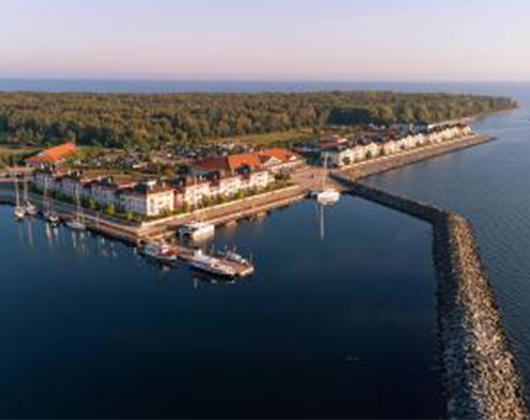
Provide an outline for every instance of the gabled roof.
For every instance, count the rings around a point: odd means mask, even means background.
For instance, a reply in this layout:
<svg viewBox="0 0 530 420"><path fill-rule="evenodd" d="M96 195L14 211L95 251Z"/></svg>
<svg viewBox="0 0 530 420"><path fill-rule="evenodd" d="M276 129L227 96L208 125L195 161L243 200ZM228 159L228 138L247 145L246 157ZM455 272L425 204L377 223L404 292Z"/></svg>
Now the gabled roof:
<svg viewBox="0 0 530 420"><path fill-rule="evenodd" d="M195 168L204 171L218 171L233 172L244 167L248 167L252 170L256 170L262 168L268 164L274 164L274 160L278 163L285 163L289 161L300 159L299 155L286 149L278 148L273 148L265 150L211 158L206 158L198 162L194 166Z"/></svg>
<svg viewBox="0 0 530 420"><path fill-rule="evenodd" d="M27 162L34 163L55 163L63 160L77 150L75 143L71 142L63 144L46 149L42 151L36 155L27 159Z"/></svg>

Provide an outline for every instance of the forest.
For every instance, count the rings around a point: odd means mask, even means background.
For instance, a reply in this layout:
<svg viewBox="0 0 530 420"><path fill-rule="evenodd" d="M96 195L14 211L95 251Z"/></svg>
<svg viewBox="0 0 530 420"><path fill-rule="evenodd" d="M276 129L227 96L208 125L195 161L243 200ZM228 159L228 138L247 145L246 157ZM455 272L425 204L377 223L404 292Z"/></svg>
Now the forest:
<svg viewBox="0 0 530 420"><path fill-rule="evenodd" d="M158 147L164 145L187 145L210 139L255 134L282 132L293 129L310 128L316 132L330 125L348 125L368 123L384 124L399 123L429 123L503 110L517 106L510 98L470 95L457 95L438 93L402 93L379 91L337 92L302 93L226 93L146 94L32 93L28 92L0 93L0 142L6 143L43 146L71 140L80 144L113 147Z"/></svg>

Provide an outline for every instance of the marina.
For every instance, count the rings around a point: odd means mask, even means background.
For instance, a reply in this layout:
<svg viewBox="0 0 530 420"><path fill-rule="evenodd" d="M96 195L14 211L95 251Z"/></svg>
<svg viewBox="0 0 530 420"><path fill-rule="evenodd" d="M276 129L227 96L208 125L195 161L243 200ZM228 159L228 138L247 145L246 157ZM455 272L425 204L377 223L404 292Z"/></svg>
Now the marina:
<svg viewBox="0 0 530 420"><path fill-rule="evenodd" d="M29 417L37 413L55 417L67 416L156 417L168 412L175 417L206 417L221 413L226 417L321 416L348 417L369 415L435 417L444 410L437 369L436 342L435 282L430 253L430 231L427 225L346 194L335 206L325 208L325 238L321 237L318 208L313 200L302 200L255 220L246 219L234 226L216 229L213 252L208 244L203 252L217 256L233 249L257 267L251 277L226 279L195 270L182 260L168 270L135 251L135 246L88 231L73 231L64 225L53 229L38 217L15 224L11 206L0 206L1 250L6 273L0 286L2 316L17 326L0 330L3 343L0 368L6 386L0 407L5 415ZM146 398L121 400L122 394L145 394ZM216 381L227 374L233 379L221 388ZM374 378L376 366L386 367ZM280 402L278 394L290 397ZM381 397L390 403L381 407ZM249 381L251 375L260 381Z"/></svg>

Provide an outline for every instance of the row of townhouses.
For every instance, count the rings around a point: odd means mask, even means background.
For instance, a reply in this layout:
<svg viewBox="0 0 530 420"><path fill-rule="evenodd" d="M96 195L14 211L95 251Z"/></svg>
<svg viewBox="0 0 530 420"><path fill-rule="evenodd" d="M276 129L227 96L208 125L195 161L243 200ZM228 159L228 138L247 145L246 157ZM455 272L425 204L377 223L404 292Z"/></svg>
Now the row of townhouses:
<svg viewBox="0 0 530 420"><path fill-rule="evenodd" d="M34 184L41 190L52 191L71 198L78 197L82 200L92 199L104 208L112 206L121 211L134 213L143 216L158 216L171 212L184 206L198 206L209 200L221 197L233 197L241 191L261 190L272 184L275 180L274 175L268 171L259 171L206 181L196 181L174 186L154 180L140 181L118 181L110 177L91 177L79 172L71 173L61 173L49 170L39 170L34 172Z"/></svg>
<svg viewBox="0 0 530 420"><path fill-rule="evenodd" d="M186 186L179 189L179 193L176 196L177 206L185 204L192 206L197 206L206 201L220 197L232 197L241 191L246 192L255 189L259 190L267 187L275 182L275 177L270 171L262 170L240 175L231 176L217 179L196 182L187 184Z"/></svg>
<svg viewBox="0 0 530 420"><path fill-rule="evenodd" d="M408 150L429 144L438 144L442 142L471 134L473 130L467 125L463 124L451 125L453 126L437 127L417 133L412 133L398 139L391 139L381 142L370 142L366 144L360 144L350 145L345 141L338 140L334 142L326 144L321 151L323 159L327 159L327 165L334 167L340 167L367 160L378 156L394 154L404 150Z"/></svg>

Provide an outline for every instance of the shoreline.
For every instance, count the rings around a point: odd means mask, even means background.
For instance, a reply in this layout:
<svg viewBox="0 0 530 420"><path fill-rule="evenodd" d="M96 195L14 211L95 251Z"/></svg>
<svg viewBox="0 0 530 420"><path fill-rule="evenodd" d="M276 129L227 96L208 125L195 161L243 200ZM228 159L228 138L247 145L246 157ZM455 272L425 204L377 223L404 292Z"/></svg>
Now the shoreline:
<svg viewBox="0 0 530 420"><path fill-rule="evenodd" d="M348 186L351 193L357 196L430 223L433 231L433 260L438 281L437 292L437 313L443 371L443 383L446 394L446 417L464 418L527 419L529 414L524 397L522 382L518 369L502 324L501 313L496 303L489 277L481 261L475 235L471 225L463 216L423 203L355 182L346 177L334 178Z"/></svg>
<svg viewBox="0 0 530 420"><path fill-rule="evenodd" d="M331 170L329 175L333 178L337 174L342 174L347 173L350 180L358 181L373 175L379 174L412 164L450 153L477 145L494 141L494 137L478 134L477 134L438 144L426 146L401 152L397 154L375 158L371 160L355 164L345 167Z"/></svg>
<svg viewBox="0 0 530 420"><path fill-rule="evenodd" d="M199 209L190 212L170 216L152 221L137 223L130 222L100 213L87 208L83 208L83 217L89 230L129 243L134 244L141 240L160 239L173 236L180 225L197 220L206 221L215 225L223 225L232 223L242 219L256 217L277 208L285 206L304 198L304 194L295 184L274 190L236 200ZM52 199L54 207L59 213L62 218L70 218L76 213L76 207L73 203ZM10 183L0 183L0 204L14 205L15 201L14 192ZM43 199L42 195L31 192L27 194L40 211L43 207Z"/></svg>

